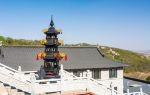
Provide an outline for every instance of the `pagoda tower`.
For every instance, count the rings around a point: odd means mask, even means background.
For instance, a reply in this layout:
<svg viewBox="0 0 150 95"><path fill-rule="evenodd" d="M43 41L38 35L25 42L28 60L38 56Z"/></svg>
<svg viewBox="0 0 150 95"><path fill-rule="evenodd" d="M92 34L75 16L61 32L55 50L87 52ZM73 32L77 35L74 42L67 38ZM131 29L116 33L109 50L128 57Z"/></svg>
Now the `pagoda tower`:
<svg viewBox="0 0 150 95"><path fill-rule="evenodd" d="M46 41L48 42L44 44L45 46L45 52L46 56L44 58L44 69L46 73L47 74L58 75L59 71L59 58L57 58L56 59L55 54L58 54L59 53L58 48L58 47L60 44L58 41L57 35L61 33L55 29L54 24L52 16L51 18L50 26L47 32L45 32L46 36Z"/></svg>
<svg viewBox="0 0 150 95"><path fill-rule="evenodd" d="M39 56L41 58L44 60L44 65L41 66L40 71L41 72L45 72L43 73L42 74L42 78L48 78L55 77L59 77L59 72L60 68L59 61L61 61L64 57L66 61L67 57L67 55L58 50L58 46L62 44L63 44L63 40L58 40L58 34L62 33L61 32L61 30L59 29L55 29L54 24L53 18L51 16L50 27L48 29L44 29L43 31L46 36L46 39L45 40L41 40L41 42L45 47L45 49L43 53L41 53L37 54L37 60Z"/></svg>

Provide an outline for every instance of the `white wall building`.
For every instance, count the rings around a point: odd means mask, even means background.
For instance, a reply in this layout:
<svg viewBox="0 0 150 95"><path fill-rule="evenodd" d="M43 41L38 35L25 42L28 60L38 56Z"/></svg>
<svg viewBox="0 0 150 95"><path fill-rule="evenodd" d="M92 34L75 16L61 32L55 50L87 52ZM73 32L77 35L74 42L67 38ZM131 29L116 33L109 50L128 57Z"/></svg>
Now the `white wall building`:
<svg viewBox="0 0 150 95"><path fill-rule="evenodd" d="M123 67L126 66L127 66L127 64L113 61L108 59L104 56L102 54L98 49L97 47L60 47L59 49L64 52L68 54L68 60L67 62L63 61L59 63L62 64L63 64L65 70L79 77L87 77L87 76L95 79L99 81L104 85L109 88L112 88L112 85L115 90L116 90L121 94L123 94ZM13 68L16 69L19 67L17 66L21 66L23 71L35 71L39 70L40 66L43 62L42 60L40 61L36 61L35 57L36 53L41 52L45 49L43 47L31 46L2 46L0 50L1 60L0 60L3 64ZM89 75L87 75L87 70L88 72Z"/></svg>
<svg viewBox="0 0 150 95"><path fill-rule="evenodd" d="M123 94L123 68L119 67L121 68L113 68L97 69L93 69L79 70L75 70L71 71L73 70L68 71L75 75L79 77L86 77L87 70L89 70L90 76L90 77L95 79L99 81L103 84L109 88L112 86L114 87L114 89L118 91L118 92Z"/></svg>

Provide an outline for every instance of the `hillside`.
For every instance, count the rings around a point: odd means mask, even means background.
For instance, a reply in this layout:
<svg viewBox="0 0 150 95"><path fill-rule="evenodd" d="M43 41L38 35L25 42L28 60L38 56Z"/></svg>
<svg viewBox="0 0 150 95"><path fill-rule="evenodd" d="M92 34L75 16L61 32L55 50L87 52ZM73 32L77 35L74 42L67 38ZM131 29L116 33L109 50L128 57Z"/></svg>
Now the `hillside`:
<svg viewBox="0 0 150 95"><path fill-rule="evenodd" d="M122 62L128 63L129 66L127 67L125 67L124 74L125 72L125 76L135 77L136 78L143 79L145 80L149 75L150 77L150 59L139 53L138 53L131 51L121 49L117 48L108 47L104 46L101 46L100 49L103 54L107 57L114 60Z"/></svg>
<svg viewBox="0 0 150 95"><path fill-rule="evenodd" d="M2 42L3 45L40 45L40 44L39 40L33 40L19 39L15 39L10 37L6 37L0 36L0 44Z"/></svg>
<svg viewBox="0 0 150 95"><path fill-rule="evenodd" d="M138 51L139 53L144 55L145 57L150 58L150 50L145 50L147 51Z"/></svg>

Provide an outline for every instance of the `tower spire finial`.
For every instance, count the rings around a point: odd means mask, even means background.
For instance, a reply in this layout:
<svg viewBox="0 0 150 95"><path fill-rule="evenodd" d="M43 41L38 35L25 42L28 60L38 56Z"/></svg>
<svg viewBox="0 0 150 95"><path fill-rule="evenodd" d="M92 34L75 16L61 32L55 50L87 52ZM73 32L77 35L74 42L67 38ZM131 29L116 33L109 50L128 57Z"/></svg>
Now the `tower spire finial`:
<svg viewBox="0 0 150 95"><path fill-rule="evenodd" d="M53 27L54 25L53 19L53 15L51 15L51 19L50 26Z"/></svg>

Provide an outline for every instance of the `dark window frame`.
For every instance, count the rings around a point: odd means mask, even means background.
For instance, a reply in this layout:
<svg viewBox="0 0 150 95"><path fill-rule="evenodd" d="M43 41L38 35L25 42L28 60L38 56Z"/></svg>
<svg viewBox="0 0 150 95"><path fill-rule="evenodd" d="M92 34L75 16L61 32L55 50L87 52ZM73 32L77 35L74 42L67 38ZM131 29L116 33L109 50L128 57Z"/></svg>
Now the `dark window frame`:
<svg viewBox="0 0 150 95"><path fill-rule="evenodd" d="M117 68L112 68L110 69L109 70L109 78L117 78Z"/></svg>
<svg viewBox="0 0 150 95"><path fill-rule="evenodd" d="M101 79L101 70L99 69L92 69L92 78L97 79Z"/></svg>

